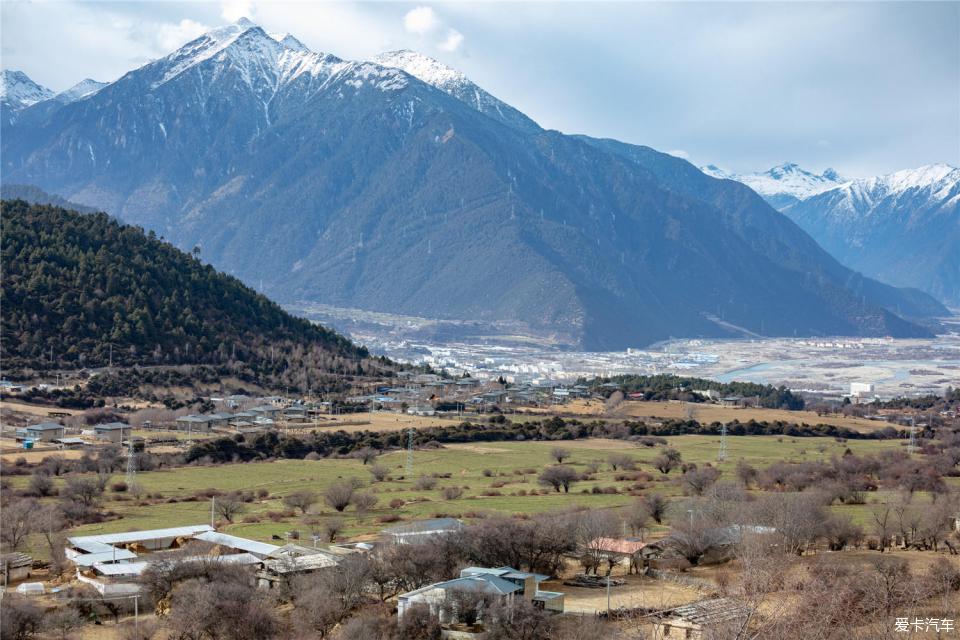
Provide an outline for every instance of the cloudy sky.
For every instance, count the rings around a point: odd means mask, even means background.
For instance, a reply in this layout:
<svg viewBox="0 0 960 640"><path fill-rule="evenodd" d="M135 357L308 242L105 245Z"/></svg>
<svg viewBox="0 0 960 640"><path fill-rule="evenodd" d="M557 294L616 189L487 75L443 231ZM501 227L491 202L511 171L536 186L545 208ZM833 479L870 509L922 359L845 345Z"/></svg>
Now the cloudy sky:
<svg viewBox="0 0 960 640"><path fill-rule="evenodd" d="M0 52L3 68L23 70L37 82L59 91L86 77L109 81L151 59L160 57L211 27L247 16L271 32L291 32L314 50L363 59L389 49L416 49L459 69L495 95L521 109L545 127L645 144L686 157L698 164L714 163L733 171L761 170L788 160L818 171L832 166L848 176L872 175L935 162L960 165L960 3L884 2L819 3L763 2L723 2L337 3L265 1L193 2L100 2L3 0L0 4Z"/></svg>

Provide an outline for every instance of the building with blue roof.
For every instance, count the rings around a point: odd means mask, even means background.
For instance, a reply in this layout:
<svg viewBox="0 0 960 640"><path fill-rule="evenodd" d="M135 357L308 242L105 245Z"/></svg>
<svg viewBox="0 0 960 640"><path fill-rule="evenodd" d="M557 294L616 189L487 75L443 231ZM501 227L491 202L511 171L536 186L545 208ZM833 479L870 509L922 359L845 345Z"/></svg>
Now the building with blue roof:
<svg viewBox="0 0 960 640"><path fill-rule="evenodd" d="M480 593L498 600L524 599L545 610L562 613L564 606L564 593L544 591L539 588L540 583L547 580L550 576L520 571L511 567L488 568L482 567L468 567L461 571L460 577L447 581L432 584L398 596L398 618L402 618L411 607L419 604L429 607L431 614L437 617L442 625L457 622L456 616L451 607L445 606L448 600L458 592L467 592ZM478 612L478 617L482 619L482 612Z"/></svg>

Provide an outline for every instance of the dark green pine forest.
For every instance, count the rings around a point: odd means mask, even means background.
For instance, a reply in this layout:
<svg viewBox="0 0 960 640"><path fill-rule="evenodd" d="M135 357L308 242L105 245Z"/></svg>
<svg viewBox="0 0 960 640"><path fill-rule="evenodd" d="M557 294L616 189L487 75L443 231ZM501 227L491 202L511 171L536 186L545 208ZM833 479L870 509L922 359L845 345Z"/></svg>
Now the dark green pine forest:
<svg viewBox="0 0 960 640"><path fill-rule="evenodd" d="M112 358L113 366L148 365L212 365L244 371L300 387L309 387L311 371L360 375L390 366L385 360L370 358L368 352L337 333L294 316L236 279L220 272L137 227L120 224L103 213L84 214L54 206L33 204L20 200L2 201L2 278L0 354L6 374L15 376L18 371L102 367Z"/></svg>

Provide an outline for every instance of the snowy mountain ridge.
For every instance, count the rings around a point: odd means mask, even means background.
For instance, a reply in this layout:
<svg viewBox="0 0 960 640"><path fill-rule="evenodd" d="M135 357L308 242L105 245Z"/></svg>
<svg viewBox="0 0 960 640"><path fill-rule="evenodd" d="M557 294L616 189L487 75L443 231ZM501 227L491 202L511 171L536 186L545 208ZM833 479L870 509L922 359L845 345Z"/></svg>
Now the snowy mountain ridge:
<svg viewBox="0 0 960 640"><path fill-rule="evenodd" d="M0 101L15 109L24 108L53 97L54 92L49 89L38 84L28 77L24 72L16 70L3 70L0 74Z"/></svg>
<svg viewBox="0 0 960 640"><path fill-rule="evenodd" d="M89 97L109 84L108 82L101 82L88 78L55 95L54 99L62 103L66 104Z"/></svg>
<svg viewBox="0 0 960 640"><path fill-rule="evenodd" d="M819 175L806 170L794 163L787 162L765 171L746 174L739 174L728 172L712 164L700 168L703 172L715 178L735 180L747 185L763 197L776 208L781 209L798 201L837 187L847 182L832 169L828 169Z"/></svg>
<svg viewBox="0 0 960 640"><path fill-rule="evenodd" d="M371 61L382 66L398 69L450 95L467 104L474 109L505 124L524 131L539 131L540 127L526 115L495 97L474 83L463 73L430 57L411 50L397 50L378 55Z"/></svg>
<svg viewBox="0 0 960 640"><path fill-rule="evenodd" d="M942 206L958 198L957 187L960 182L960 170L945 163L938 163L899 171L886 175L854 180L837 188L843 196L842 202L846 211L857 214L869 214L871 206L887 197L899 197L913 190L919 190L925 199L931 202L939 201Z"/></svg>

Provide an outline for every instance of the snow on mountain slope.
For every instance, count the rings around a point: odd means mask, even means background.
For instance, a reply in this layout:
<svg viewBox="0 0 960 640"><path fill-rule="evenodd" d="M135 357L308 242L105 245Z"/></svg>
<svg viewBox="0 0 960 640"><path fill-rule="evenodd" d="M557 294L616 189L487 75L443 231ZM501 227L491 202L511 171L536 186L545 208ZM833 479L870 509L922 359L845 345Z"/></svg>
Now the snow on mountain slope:
<svg viewBox="0 0 960 640"><path fill-rule="evenodd" d="M13 109L21 109L53 97L54 92L36 83L21 71L13 70L3 70L0 74L0 102Z"/></svg>
<svg viewBox="0 0 960 640"><path fill-rule="evenodd" d="M292 35L288 33L276 34L271 33L270 36L275 40L286 47L286 48L301 52L310 52L310 49L300 41Z"/></svg>
<svg viewBox="0 0 960 640"><path fill-rule="evenodd" d="M846 182L832 169L828 169L819 175L810 172L793 163L784 163L767 171L747 174L728 173L715 165L708 165L701 168L703 172L715 178L735 180L747 185L772 204L776 208L781 209L798 201L837 187Z"/></svg>
<svg viewBox="0 0 960 640"><path fill-rule="evenodd" d="M153 63L162 71L162 76L150 86L155 89L189 71L202 68L202 73L216 77L227 71L238 73L248 87L266 106L277 93L304 75L310 82L325 83L335 77L358 89L366 84L383 91L397 90L406 86L407 76L399 70L365 62L346 61L330 54L312 52L297 39L285 34L269 35L261 28L242 18L237 23L213 30L191 42L169 56Z"/></svg>
<svg viewBox="0 0 960 640"><path fill-rule="evenodd" d="M883 176L854 180L838 188L840 198L835 211L839 213L844 211L859 217L871 214L874 206L886 198L899 198L915 190L919 191L910 194L915 205L919 196L925 204L934 203L946 204L951 198L956 198L956 189L960 179L960 170L944 163L938 163L913 169L903 170Z"/></svg>
<svg viewBox="0 0 960 640"><path fill-rule="evenodd" d="M802 227L841 262L866 274L892 284L919 288L952 305L960 305L960 169L941 163L897 172L883 176L855 180L797 202L783 209L784 213Z"/></svg>
<svg viewBox="0 0 960 640"><path fill-rule="evenodd" d="M399 69L420 80L456 98L474 109L507 125L528 132L539 131L540 127L531 119L516 109L498 99L474 83L461 72L434 59L414 51L406 50L398 50L381 54L373 59L376 64Z"/></svg>
<svg viewBox="0 0 960 640"><path fill-rule="evenodd" d="M90 96L109 84L106 82L101 82L88 78L81 81L75 85L55 95L54 99L64 104L67 104Z"/></svg>

